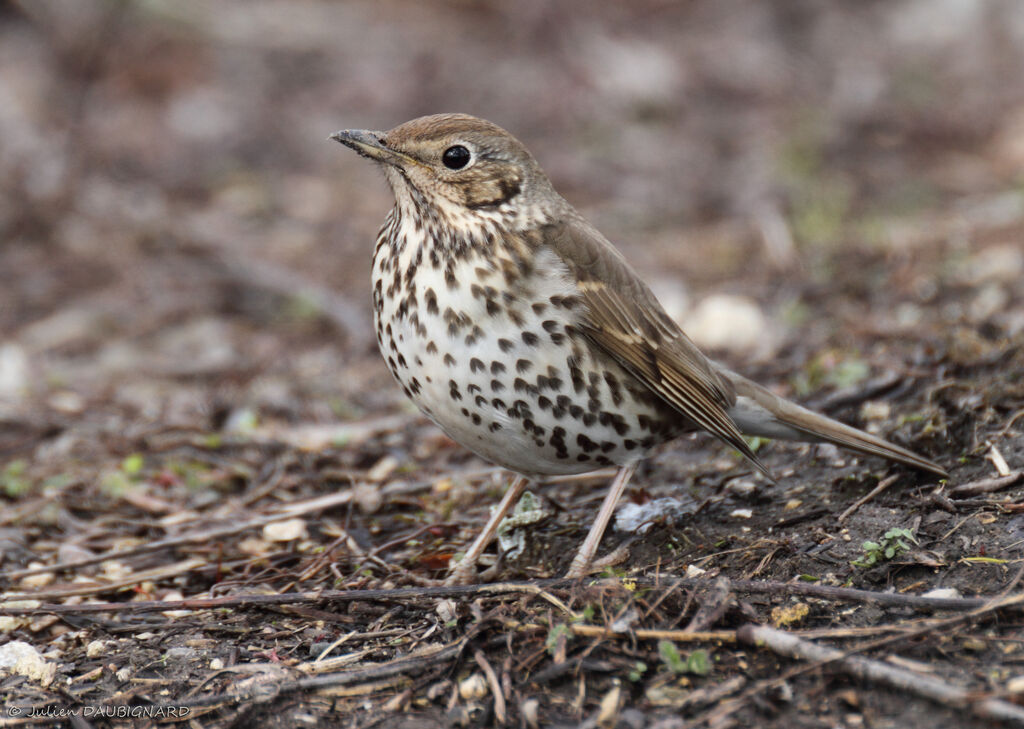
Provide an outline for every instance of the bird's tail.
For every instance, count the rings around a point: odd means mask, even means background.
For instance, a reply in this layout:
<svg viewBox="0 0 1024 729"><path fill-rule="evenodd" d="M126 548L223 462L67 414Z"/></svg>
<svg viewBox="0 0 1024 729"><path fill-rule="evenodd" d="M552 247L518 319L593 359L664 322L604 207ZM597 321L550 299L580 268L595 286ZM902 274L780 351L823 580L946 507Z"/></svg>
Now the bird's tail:
<svg viewBox="0 0 1024 729"><path fill-rule="evenodd" d="M720 372L733 384L738 400L728 413L744 435L809 442L828 442L866 454L875 455L929 472L944 478L948 478L948 472L935 462L872 435L813 412L778 396L761 386L723 367Z"/></svg>

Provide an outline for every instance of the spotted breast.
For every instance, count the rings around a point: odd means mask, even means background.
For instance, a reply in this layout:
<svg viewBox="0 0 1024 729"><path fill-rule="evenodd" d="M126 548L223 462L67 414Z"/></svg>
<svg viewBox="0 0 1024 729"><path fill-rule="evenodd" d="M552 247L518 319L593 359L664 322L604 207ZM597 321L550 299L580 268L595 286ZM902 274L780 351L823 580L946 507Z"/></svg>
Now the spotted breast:
<svg viewBox="0 0 1024 729"><path fill-rule="evenodd" d="M466 240L459 242L437 235L430 220L411 219L395 207L379 234L373 262L373 292L378 342L388 366L408 397L453 439L488 460L527 475L566 474L633 462L652 446L682 431L682 417L657 399L611 357L587 345L580 327L580 298L574 281L561 258L533 236L509 236L497 224L461 229Z"/></svg>

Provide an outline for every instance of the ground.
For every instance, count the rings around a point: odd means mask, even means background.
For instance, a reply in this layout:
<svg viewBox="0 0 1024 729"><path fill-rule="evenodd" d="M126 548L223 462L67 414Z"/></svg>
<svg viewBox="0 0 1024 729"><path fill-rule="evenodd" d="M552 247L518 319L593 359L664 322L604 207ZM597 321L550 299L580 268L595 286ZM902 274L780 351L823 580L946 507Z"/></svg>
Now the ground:
<svg viewBox="0 0 1024 729"><path fill-rule="evenodd" d="M544 3L110 2L0 3L0 589L0 666L19 649L38 662L0 670L1 724L77 722L76 726L137 726L182 716L201 726L472 727L954 727L1021 722L1020 580L1024 563L1024 230L1024 14L1016 3L630 3ZM460 109L506 125L532 149L560 191L618 244L686 329L720 361L792 398L933 458L951 471L947 481L826 446L755 443L778 483L757 477L739 455L701 434L662 446L637 471L620 514L648 506L647 516L604 537L601 570L581 583L558 580L589 527L611 474L599 472L531 487L539 511L512 535L522 549L495 559L480 585L446 589L439 581L485 520L510 477L451 442L407 403L378 356L369 324L369 255L391 196L371 166L325 138L339 127L387 128L419 114ZM794 657L771 636L744 626L770 628L846 655ZM878 677L879 666L908 672L898 687Z"/></svg>

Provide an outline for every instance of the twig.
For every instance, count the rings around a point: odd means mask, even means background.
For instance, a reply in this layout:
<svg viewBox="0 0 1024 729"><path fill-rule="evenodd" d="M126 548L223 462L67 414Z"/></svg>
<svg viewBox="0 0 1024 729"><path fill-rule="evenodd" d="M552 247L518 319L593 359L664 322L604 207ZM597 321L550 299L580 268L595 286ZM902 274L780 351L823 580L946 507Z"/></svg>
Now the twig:
<svg viewBox="0 0 1024 729"><path fill-rule="evenodd" d="M735 631L693 631L687 630L634 629L621 633L617 633L606 627L602 626L582 624L572 624L567 627L574 634L584 637L610 639L633 638L641 640L666 640L682 643L706 643L710 642L729 643L735 643L737 639ZM543 626L529 626L525 625L522 627L545 627Z"/></svg>
<svg viewBox="0 0 1024 729"><path fill-rule="evenodd" d="M399 602L452 597L464 598L527 592L551 601L551 591L575 586L574 580L552 579L525 583L503 583L479 585L356 590L336 590L277 594L235 595L211 598L193 598L177 601L144 601L125 603L96 603L76 605L43 604L36 607L17 608L0 605L0 615L79 614L106 612L122 612L139 613L172 610L200 610L231 607L235 608L301 604L319 604L332 602L373 601ZM826 600L872 604L883 607L900 607L931 611L936 610L970 611L990 605L992 600L983 598L943 598L871 591L810 583L743 580L732 580L733 591L784 596L800 595ZM661 576L659 586L652 580L636 580L636 586L647 588L677 585L684 588L699 588L707 585L707 580ZM616 579L588 581L592 587L621 587L621 582ZM554 604L569 615L573 612L556 598ZM1007 607L1014 603L1005 603L998 606Z"/></svg>
<svg viewBox="0 0 1024 729"><path fill-rule="evenodd" d="M990 459L1000 476L1006 476L1010 474L1010 470L1008 465L997 446L995 443L991 443L990 451L987 457Z"/></svg>
<svg viewBox="0 0 1024 729"><path fill-rule="evenodd" d="M85 596L110 592L149 581L156 582L189 573L208 564L205 559L191 558L183 561L133 573L121 579L83 583L67 587L35 592L19 593L3 592L4 600L16 601L25 600L58 599L76 596Z"/></svg>
<svg viewBox="0 0 1024 729"><path fill-rule="evenodd" d="M984 718L1005 721L1024 726L1024 709L1002 700L990 698L974 700L972 692L962 686L929 676L925 676L900 668L860 656L847 656L843 651L818 645L791 634L768 627L749 624L737 630L737 637L743 642L763 648L767 648L780 655L823 663L830 663L843 672L861 679L884 684L900 691L904 691L933 700L947 706L970 709L973 713Z"/></svg>
<svg viewBox="0 0 1024 729"><path fill-rule="evenodd" d="M266 700L267 696L303 690L323 690L341 686L374 682L394 676L408 677L431 669L458 656L471 636L467 636L453 643L412 656L407 656L384 663L354 670L290 680L281 681L275 685L259 684L248 690L240 690L194 700L182 703L191 707L214 706L232 703L241 703L252 699Z"/></svg>
<svg viewBox="0 0 1024 729"><path fill-rule="evenodd" d="M1013 486L1024 479L1024 470L1018 470L1003 476L983 479L954 487L949 492L949 496L960 497L965 497L994 492Z"/></svg>
<svg viewBox="0 0 1024 729"><path fill-rule="evenodd" d="M873 490L846 509L837 519L838 523L841 524L864 504L871 500L881 493L896 481L899 476L895 474L882 480Z"/></svg>
<svg viewBox="0 0 1024 729"><path fill-rule="evenodd" d="M474 651L474 659L485 675L494 697L494 712L497 723L503 725L506 723L507 713L504 695L496 673L481 650Z"/></svg>

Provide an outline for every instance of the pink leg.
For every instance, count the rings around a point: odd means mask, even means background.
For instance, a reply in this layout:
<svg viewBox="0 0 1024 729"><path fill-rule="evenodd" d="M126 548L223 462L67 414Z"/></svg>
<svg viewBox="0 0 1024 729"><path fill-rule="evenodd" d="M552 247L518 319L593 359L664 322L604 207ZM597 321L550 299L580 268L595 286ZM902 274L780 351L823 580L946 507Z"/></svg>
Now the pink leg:
<svg viewBox="0 0 1024 729"><path fill-rule="evenodd" d="M621 467L613 480L609 490L588 535L574 558L566 577L568 579L578 579L585 576L617 504L630 478L636 469L636 463Z"/></svg>
<svg viewBox="0 0 1024 729"><path fill-rule="evenodd" d="M506 492L484 528L471 545L465 555L453 568L445 581L446 585L469 584L473 582L476 564L484 551L495 535L500 523L518 500L529 480L522 476L517 476Z"/></svg>

